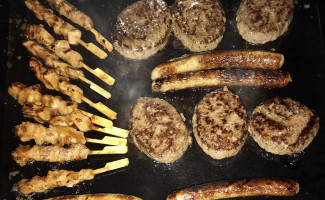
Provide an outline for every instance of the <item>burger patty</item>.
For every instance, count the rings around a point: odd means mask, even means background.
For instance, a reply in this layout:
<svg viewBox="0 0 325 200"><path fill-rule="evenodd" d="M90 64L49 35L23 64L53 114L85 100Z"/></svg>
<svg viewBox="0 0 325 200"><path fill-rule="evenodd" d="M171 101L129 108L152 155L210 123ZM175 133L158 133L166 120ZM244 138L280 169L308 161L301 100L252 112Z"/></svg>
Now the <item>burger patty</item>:
<svg viewBox="0 0 325 200"><path fill-rule="evenodd" d="M312 112L311 110L301 103L290 98L274 98L264 102L255 108L250 119L248 130L253 138L259 145L261 147L267 151L275 154L284 155L288 155L300 152L302 151L310 144L317 133L319 128L319 117Z"/></svg>
<svg viewBox="0 0 325 200"><path fill-rule="evenodd" d="M114 48L122 55L127 58L136 59L144 59L154 54L165 47L169 37L171 30L172 19L170 10L167 4L162 0L140 0L130 5L126 8L118 15L112 35Z"/></svg>
<svg viewBox="0 0 325 200"><path fill-rule="evenodd" d="M168 163L173 162L181 157L187 148L189 141L189 134L183 119L173 106L164 100L158 98L142 97L137 100L131 111L130 126L130 133L137 147L149 157L159 162Z"/></svg>
<svg viewBox="0 0 325 200"><path fill-rule="evenodd" d="M263 44L267 42L272 41L276 39L280 36L287 30L290 23L292 19L294 10L294 0L243 0L240 5L236 15L237 28L241 36L247 41L256 44Z"/></svg>
<svg viewBox="0 0 325 200"><path fill-rule="evenodd" d="M226 20L224 12L220 3L218 0L176 0L174 5L173 16L173 29L175 37L181 41L185 47L187 47L190 51L197 52L210 50L215 49L220 42L223 36L225 29L225 24Z"/></svg>
<svg viewBox="0 0 325 200"><path fill-rule="evenodd" d="M226 86L222 89L219 89L206 95L196 106L193 117L193 129L196 140L203 151L215 159L221 159L232 156L237 154L244 144L247 137L247 117L246 112L239 97L228 90Z"/></svg>

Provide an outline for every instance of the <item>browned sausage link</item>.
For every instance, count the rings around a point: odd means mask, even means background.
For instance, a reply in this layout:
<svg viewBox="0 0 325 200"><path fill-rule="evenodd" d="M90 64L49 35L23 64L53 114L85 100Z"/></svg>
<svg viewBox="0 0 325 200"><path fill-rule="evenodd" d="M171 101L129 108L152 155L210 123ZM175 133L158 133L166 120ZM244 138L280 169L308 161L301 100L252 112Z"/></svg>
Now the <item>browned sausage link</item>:
<svg viewBox="0 0 325 200"><path fill-rule="evenodd" d="M232 69L226 69L224 70L213 70L192 72L167 76L153 81L152 86L152 90L155 92L163 92L193 88L197 88L219 86L248 86L259 87L272 88L283 87L287 85L291 80L290 73L278 70L254 70Z"/></svg>
<svg viewBox="0 0 325 200"><path fill-rule="evenodd" d="M46 199L47 200L143 200L139 198L134 196L121 194L103 193L99 193L97 194L93 194L75 195L65 196L57 197Z"/></svg>
<svg viewBox="0 0 325 200"><path fill-rule="evenodd" d="M174 192L168 195L167 200L212 200L228 198L241 197L264 196L292 196L296 195L299 191L299 183L294 180L286 178L260 178L258 179L240 180L232 182L221 182L195 186L193 187L177 191Z"/></svg>
<svg viewBox="0 0 325 200"><path fill-rule="evenodd" d="M196 54L180 58L157 66L152 72L151 77L153 81L164 76L194 71L219 68L233 68L266 69L280 69L284 62L284 57L282 54L271 52L254 50L233 50L229 51L219 51L211 53Z"/></svg>

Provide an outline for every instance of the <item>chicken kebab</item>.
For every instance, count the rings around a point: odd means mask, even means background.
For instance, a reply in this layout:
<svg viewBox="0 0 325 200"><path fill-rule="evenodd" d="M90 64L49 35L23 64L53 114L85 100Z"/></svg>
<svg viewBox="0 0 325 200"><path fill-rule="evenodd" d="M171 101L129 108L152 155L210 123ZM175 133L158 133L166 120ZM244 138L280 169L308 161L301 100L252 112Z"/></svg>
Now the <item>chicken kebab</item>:
<svg viewBox="0 0 325 200"><path fill-rule="evenodd" d="M68 187L72 187L83 181L92 179L98 174L103 173L125 167L129 165L129 160L126 158L115 161L108 162L105 167L93 170L94 169L83 169L79 171L57 170L52 170L48 172L46 176L40 177L42 176L36 176L30 179L23 179L18 182L18 188L21 194L27 195L33 193L37 193L44 192L52 188L65 186Z"/></svg>
<svg viewBox="0 0 325 200"><path fill-rule="evenodd" d="M59 14L64 16L73 22L86 29L87 30L92 32L95 36L97 41L105 48L110 52L114 49L111 43L106 39L97 31L94 28L93 22L89 16L79 10L74 6L67 1L65 0L47 0L47 1L50 5L50 6L59 12Z"/></svg>
<svg viewBox="0 0 325 200"><path fill-rule="evenodd" d="M61 35L67 40L68 40L71 45L75 45L80 44L100 58L103 59L107 57L107 54L92 43L85 43L85 42L81 40L81 31L76 28L69 23L54 14L53 10L46 8L37 0L25 0L25 4L27 8L31 10L39 20L45 21L49 26L53 28L54 32L59 35Z"/></svg>
<svg viewBox="0 0 325 200"><path fill-rule="evenodd" d="M114 85L115 79L110 76L100 69L98 67L94 70L92 69L84 63L83 58L77 51L72 50L67 40L57 40L48 32L45 29L42 25L31 25L27 27L25 33L25 37L29 40L34 40L40 44L35 44L30 41L25 42L24 45L28 50L36 56L41 58L45 63L45 64L54 68L58 68L62 72L59 74L66 76L70 76L73 78L80 78L80 73L74 73L80 71L75 69L84 68L98 77L102 80L109 85ZM60 61L58 57L59 57L69 63L69 65ZM53 51L57 55L53 55L49 50ZM48 50L40 45L44 45Z"/></svg>

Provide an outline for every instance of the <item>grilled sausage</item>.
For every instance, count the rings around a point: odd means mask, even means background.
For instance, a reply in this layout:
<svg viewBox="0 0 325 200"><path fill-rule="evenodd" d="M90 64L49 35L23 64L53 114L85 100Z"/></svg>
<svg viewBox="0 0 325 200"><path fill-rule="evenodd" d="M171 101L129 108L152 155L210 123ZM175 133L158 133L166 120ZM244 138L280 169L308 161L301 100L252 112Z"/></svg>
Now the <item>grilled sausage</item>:
<svg viewBox="0 0 325 200"><path fill-rule="evenodd" d="M152 90L155 92L163 92L186 89L193 88L197 88L219 86L248 86L259 87L272 88L283 87L287 85L291 80L290 73L278 70L253 70L231 69L226 69L224 70L213 70L192 72L167 76L153 81L152 86Z"/></svg>
<svg viewBox="0 0 325 200"><path fill-rule="evenodd" d="M91 194L77 195L73 195L57 197L46 199L47 200L142 200L139 198L134 196L121 194L101 193L97 193L99 194Z"/></svg>
<svg viewBox="0 0 325 200"><path fill-rule="evenodd" d="M258 178L260 179L239 180L231 182L221 182L195 186L193 187L177 191L174 192L168 195L167 200L214 200L228 198L240 197L263 196L292 196L296 195L299 191L299 183L294 180L286 178Z"/></svg>
<svg viewBox="0 0 325 200"><path fill-rule="evenodd" d="M187 72L218 68L247 68L270 69L280 69L284 62L284 58L283 54L264 51L238 50L233 50L229 51L219 51L211 53L196 54L179 58L157 66L152 72L151 77L152 81L165 76L173 74L177 74Z"/></svg>

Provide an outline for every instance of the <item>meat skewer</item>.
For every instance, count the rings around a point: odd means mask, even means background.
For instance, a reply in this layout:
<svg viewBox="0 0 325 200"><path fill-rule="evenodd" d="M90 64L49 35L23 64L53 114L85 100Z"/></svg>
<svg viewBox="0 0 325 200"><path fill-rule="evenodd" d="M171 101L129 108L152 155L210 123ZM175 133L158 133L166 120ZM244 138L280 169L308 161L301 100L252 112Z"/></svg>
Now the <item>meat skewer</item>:
<svg viewBox="0 0 325 200"><path fill-rule="evenodd" d="M42 59L45 64L50 67L55 69L57 73L63 76L81 80L90 85L90 88L101 95L108 99L111 97L111 94L99 86L88 79L84 77L84 75L82 71L74 69L68 64L63 62L58 59L60 58L39 44L33 41L29 40L23 43L23 44L33 55L38 57Z"/></svg>
<svg viewBox="0 0 325 200"><path fill-rule="evenodd" d="M98 143L108 145L124 146L127 144L127 140L123 138L119 138L106 136L100 140L99 139L85 138L84 133L73 128L68 126L56 126L50 125L49 128L44 127L43 125L29 122L24 122L19 125L15 126L15 134L19 137L22 142L26 142L34 139L36 145L51 144L60 144L61 146L65 145L69 145L77 143L85 144L87 142Z"/></svg>
<svg viewBox="0 0 325 200"><path fill-rule="evenodd" d="M72 124L82 131L85 132L92 130L99 131L108 134L124 138L128 138L128 131L120 128L114 127L112 121L92 114L82 110L78 110L76 102L62 100L61 97L57 96L45 95L39 92L40 88L40 84L27 87L27 86L19 82L15 82L8 88L8 92L12 97L16 98L21 105L23 105L23 113L25 117L32 118L41 123L46 123L46 122L59 125L71 126ZM102 126L106 128L100 128L93 125L93 123ZM56 117L58 117L55 120L51 120Z"/></svg>
<svg viewBox="0 0 325 200"><path fill-rule="evenodd" d="M198 71L180 74L171 75L163 77L164 78L157 79L152 82L152 90L155 92L163 92L193 88L211 87L218 86L244 86L261 87L270 88L283 87L287 85L291 80L290 73L278 70L253 70L231 69L225 69L223 70L216 70Z"/></svg>
<svg viewBox="0 0 325 200"><path fill-rule="evenodd" d="M53 36L48 32L46 31L42 25L30 25L25 32L25 35L28 40L36 40L38 43L43 45L50 49L62 59L67 61L73 68L84 68L93 74L98 77L103 81L110 85L113 85L115 81L114 79L99 68L97 68L94 70L92 69L83 62L83 58L78 52L71 49L68 41L66 40L55 40Z"/></svg>
<svg viewBox="0 0 325 200"><path fill-rule="evenodd" d="M25 0L25 4L27 8L31 10L39 20L45 21L50 27L52 27L55 33L62 36L69 41L70 44L75 45L80 44L90 51L98 57L102 59L106 58L107 54L92 43L85 43L85 42L81 40L81 31L77 29L69 23L64 21L64 20L54 14L54 12L50 9L45 8L38 0Z"/></svg>
<svg viewBox="0 0 325 200"><path fill-rule="evenodd" d="M44 192L52 188L57 187L61 187L65 186L68 187L72 187L81 182L85 180L89 180L93 179L95 175L113 170L128 166L130 161L126 158L123 159L107 163L105 167L94 170L92 169L84 169L77 172L73 171L61 170L53 170L49 171L47 175L43 177L37 176L30 179L23 179L18 182L18 186L19 190L22 194L27 195L33 193L37 193Z"/></svg>
<svg viewBox="0 0 325 200"><path fill-rule="evenodd" d="M84 144L76 143L77 144L72 144L68 147L63 147L59 144L51 145L49 146L35 145L31 147L28 145L25 146L21 145L18 147L11 153L14 160L21 166L25 166L28 162L32 161L57 162L64 162L74 160L83 159L87 159L88 155L112 154L125 154L128 150L127 146L105 146L102 150L94 151L88 149Z"/></svg>
<svg viewBox="0 0 325 200"><path fill-rule="evenodd" d="M47 0L47 1L51 6L53 8L59 12L59 14L64 16L69 19L73 22L86 29L87 30L91 31L95 36L97 41L105 48L110 52L114 49L111 43L106 39L97 31L95 30L93 26L93 22L89 16L79 10L74 6L67 1L65 0Z"/></svg>
<svg viewBox="0 0 325 200"><path fill-rule="evenodd" d="M78 103L80 103L83 101L96 109L104 114L111 119L116 119L116 112L115 112L100 102L95 104L90 100L83 96L83 91L78 87L70 83L66 77L61 76L58 74L52 69L45 68L40 61L35 58L31 58L29 65L30 65L30 69L35 72L36 77L46 86L46 88L59 91L68 96L74 101Z"/></svg>

